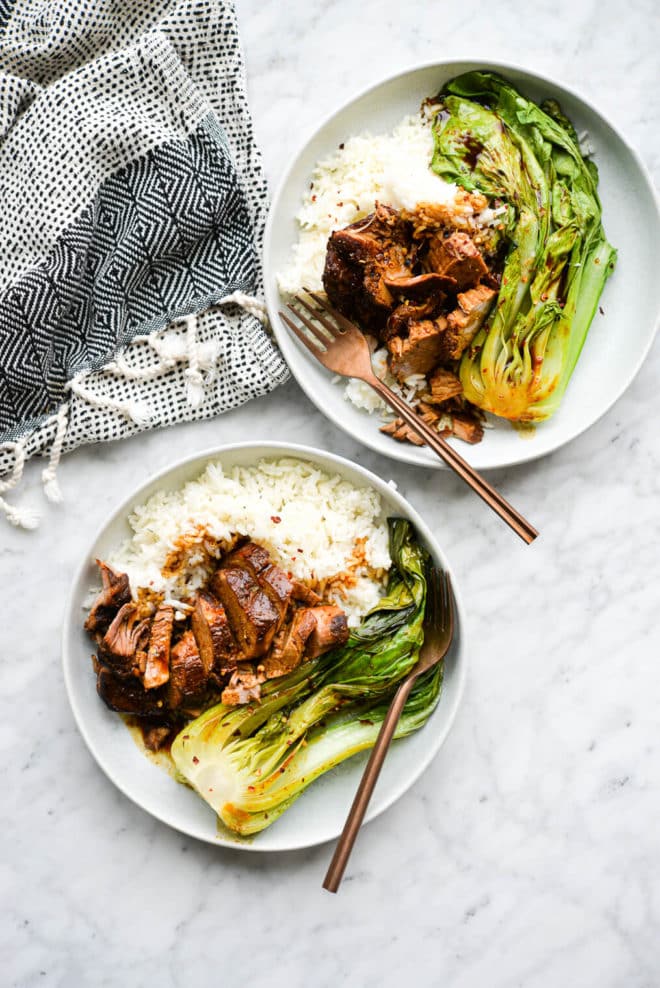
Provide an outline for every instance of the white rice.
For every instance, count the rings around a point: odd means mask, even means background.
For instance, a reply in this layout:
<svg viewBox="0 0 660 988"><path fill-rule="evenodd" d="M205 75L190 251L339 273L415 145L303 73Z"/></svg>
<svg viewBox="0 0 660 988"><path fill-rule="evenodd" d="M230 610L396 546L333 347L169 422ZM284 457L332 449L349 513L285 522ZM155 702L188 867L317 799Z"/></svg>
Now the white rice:
<svg viewBox="0 0 660 988"><path fill-rule="evenodd" d="M327 241L332 231L340 229L372 212L376 201L401 209L414 209L419 202L452 203L457 193L456 185L448 183L431 171L430 164L433 152L433 138L430 120L420 114L405 117L390 134L374 135L367 133L349 138L334 154L318 163L312 175L310 188L306 191L301 208L296 217L300 230L298 242L294 245L289 265L277 276L281 292L294 294L303 287L321 289Z"/></svg>
<svg viewBox="0 0 660 988"><path fill-rule="evenodd" d="M366 564L355 570L356 585L344 588L346 596L335 595L335 601L345 610L350 626L356 626L367 611L376 604L383 591L383 579L377 579L371 570L387 570L390 566L387 525L380 521L382 501L374 489L356 487L337 475L331 475L302 460L287 458L261 461L255 467L235 467L225 473L220 463L211 463L200 477L174 492L159 491L132 512L129 522L134 534L106 559L113 568L128 574L134 595L139 587L150 587L175 601L190 595L208 579L208 568L201 555L191 558L183 571L167 578L161 572L169 553L177 548L177 539L202 528L214 539L228 540L233 533L245 535L267 548L276 562L300 580L326 579L344 571L351 563L357 539L363 539Z"/></svg>

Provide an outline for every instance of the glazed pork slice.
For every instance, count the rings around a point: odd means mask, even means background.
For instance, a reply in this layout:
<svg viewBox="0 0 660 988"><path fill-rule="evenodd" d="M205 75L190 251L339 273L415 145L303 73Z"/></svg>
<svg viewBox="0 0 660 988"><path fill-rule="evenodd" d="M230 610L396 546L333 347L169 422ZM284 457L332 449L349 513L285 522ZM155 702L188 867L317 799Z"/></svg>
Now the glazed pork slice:
<svg viewBox="0 0 660 988"><path fill-rule="evenodd" d="M383 280L387 287L398 294L406 296L410 295L412 299L418 301L424 297L441 298L448 292L454 292L457 286L454 278L435 272L427 272L418 275L396 276L384 275Z"/></svg>
<svg viewBox="0 0 660 988"><path fill-rule="evenodd" d="M216 597L206 591L200 591L197 595L191 618L191 623L205 672L216 680L222 679L235 668L240 655L230 628L225 608Z"/></svg>
<svg viewBox="0 0 660 988"><path fill-rule="evenodd" d="M292 581L293 585L292 597L295 600L310 606L314 606L320 604L322 599L318 594L303 582L294 578Z"/></svg>
<svg viewBox="0 0 660 988"><path fill-rule="evenodd" d="M145 689L150 690L163 685L169 678L170 647L174 621L174 608L169 605L161 605L156 612L152 621L143 679Z"/></svg>
<svg viewBox="0 0 660 988"><path fill-rule="evenodd" d="M397 418L380 428L381 432L391 437L400 442L408 442L416 446L424 446L425 442L402 418Z"/></svg>
<svg viewBox="0 0 660 988"><path fill-rule="evenodd" d="M262 546L257 543L251 541L247 541L231 552L224 561L224 566L235 566L239 565L248 567L252 571L255 576L264 570L272 562L269 552Z"/></svg>
<svg viewBox="0 0 660 988"><path fill-rule="evenodd" d="M441 296L440 300L431 297L419 302L412 302L408 300L398 305L389 316L385 327L381 334L381 338L384 343L395 336L408 337L410 323L427 319L431 319L438 314L439 304L445 297Z"/></svg>
<svg viewBox="0 0 660 988"><path fill-rule="evenodd" d="M102 589L94 602L84 626L90 634L105 634L120 608L131 600L131 594L128 577L125 573L118 573L105 563L97 558L96 562L100 570L102 585Z"/></svg>
<svg viewBox="0 0 660 988"><path fill-rule="evenodd" d="M315 618L315 627L307 640L305 654L307 658L314 658L337 646L344 644L350 636L345 612L339 607L334 605L323 605L309 610Z"/></svg>
<svg viewBox="0 0 660 988"><path fill-rule="evenodd" d="M455 280L457 292L464 291L477 285L488 273L488 268L478 248L466 232L456 231L447 236L442 232L435 233L429 240L426 264L432 270Z"/></svg>
<svg viewBox="0 0 660 988"><path fill-rule="evenodd" d="M245 659L252 659L261 657L269 650L276 632L282 622L282 614L248 569L240 566L229 566L217 570L211 579L211 589L224 605L234 637Z"/></svg>
<svg viewBox="0 0 660 988"><path fill-rule="evenodd" d="M386 345L389 352L389 362L392 373L401 380L413 374L426 374L436 366L441 358L444 348L443 337L447 328L447 320L440 316L433 320L428 319L408 322L408 337L394 336L388 340Z"/></svg>
<svg viewBox="0 0 660 988"><path fill-rule="evenodd" d="M468 411L458 411L451 407L444 409L420 401L415 407L415 411L426 424L435 429L442 436L453 435L471 444L475 444L481 441L484 431L483 426L475 414ZM410 443L417 446L422 446L426 444L403 419L399 418L381 427L380 431L391 436L398 441ZM437 427L443 418L442 428Z"/></svg>
<svg viewBox="0 0 660 988"><path fill-rule="evenodd" d="M146 662L146 647L149 635L149 620L141 616L141 611L138 605L131 601L121 607L100 642L98 655L101 662L111 668L116 675L123 677L143 675Z"/></svg>
<svg viewBox="0 0 660 988"><path fill-rule="evenodd" d="M147 718L162 718L165 710L165 704L160 691L151 691L147 692L137 678L121 679L115 676L111 669L96 662L97 682L97 692L106 705L111 709L120 713L137 715Z"/></svg>
<svg viewBox="0 0 660 988"><path fill-rule="evenodd" d="M447 369L439 367L429 376L428 381L430 392L425 398L426 402L431 404L438 405L442 404L450 399L460 396L463 392L462 384L457 376L451 371Z"/></svg>
<svg viewBox="0 0 660 988"><path fill-rule="evenodd" d="M276 632L283 622L293 593L294 585L285 572L273 562L267 550L255 542L248 542L230 554L225 562L225 566L239 566L247 569L256 580L260 587L268 596L280 615Z"/></svg>
<svg viewBox="0 0 660 988"><path fill-rule="evenodd" d="M282 623L293 594L294 585L292 581L282 569L273 563L267 567L258 577L258 581L263 589L280 612L280 624Z"/></svg>
<svg viewBox="0 0 660 988"><path fill-rule="evenodd" d="M184 632L181 638L172 648L170 654L170 674L167 690L167 704L171 710L193 708L203 695L207 685L207 676L193 632L189 629Z"/></svg>
<svg viewBox="0 0 660 988"><path fill-rule="evenodd" d="M451 417L452 421L452 431L455 436L471 444L475 444L481 441L483 437L484 431L482 423L476 418L467 413L452 413Z"/></svg>
<svg viewBox="0 0 660 988"><path fill-rule="evenodd" d="M316 619L314 613L315 608L300 608L294 614L291 624L281 630L275 641L270 654L264 661L264 672L267 679L275 678L286 674L294 669L301 663L307 642L310 636L316 628Z"/></svg>
<svg viewBox="0 0 660 988"><path fill-rule="evenodd" d="M455 360L459 358L467 347L472 341L487 317L497 294L495 290L485 285L480 285L457 296L458 307L447 316L447 330L443 337L441 349L441 356L443 360Z"/></svg>
<svg viewBox="0 0 660 988"><path fill-rule="evenodd" d="M378 203L373 213L343 229L332 233L328 242L323 280L325 290L331 303L345 315L356 320L363 328L381 329L396 300L385 279L406 279L410 277L416 253L411 234L411 226L395 209Z"/></svg>

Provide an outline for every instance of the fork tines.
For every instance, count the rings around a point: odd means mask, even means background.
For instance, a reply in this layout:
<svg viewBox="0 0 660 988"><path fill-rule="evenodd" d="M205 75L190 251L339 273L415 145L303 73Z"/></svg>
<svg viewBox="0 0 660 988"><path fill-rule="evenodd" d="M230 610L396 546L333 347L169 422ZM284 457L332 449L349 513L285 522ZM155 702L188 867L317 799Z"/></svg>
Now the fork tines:
<svg viewBox="0 0 660 988"><path fill-rule="evenodd" d="M446 627L453 616L453 599L450 578L446 572L434 566L430 571L427 582L428 588L428 621L440 627Z"/></svg>
<svg viewBox="0 0 660 988"><path fill-rule="evenodd" d="M283 312L279 313L284 322L309 349L318 356L319 350L317 343L322 344L325 350L335 337L353 328L351 324L319 294L304 287L304 291L317 305L313 305L301 294L294 295L294 301L286 304L287 309L292 313L313 337L312 339Z"/></svg>
<svg viewBox="0 0 660 988"><path fill-rule="evenodd" d="M280 311L279 315L288 327L309 350L317 357L326 349L330 341L330 336L324 332L319 323L323 324L323 318L315 308L305 299L299 295L295 295L294 300L297 305L290 302L286 304L286 308L295 316L299 323L293 322L284 312ZM309 316L302 312L301 307L306 310ZM317 345L322 344L323 350ZM308 317L312 316L315 321Z"/></svg>

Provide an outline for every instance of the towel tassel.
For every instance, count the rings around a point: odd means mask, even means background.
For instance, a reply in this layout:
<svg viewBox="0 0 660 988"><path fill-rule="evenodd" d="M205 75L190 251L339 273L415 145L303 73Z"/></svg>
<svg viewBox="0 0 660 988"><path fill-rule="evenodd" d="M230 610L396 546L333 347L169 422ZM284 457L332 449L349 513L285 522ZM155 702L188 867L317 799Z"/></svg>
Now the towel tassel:
<svg viewBox="0 0 660 988"><path fill-rule="evenodd" d="M144 402L133 399L119 401L106 396L97 395L83 386L82 379L87 376L87 372L81 372L67 383L66 388L81 399L94 407L111 409L132 420L137 426L146 426L152 417L151 411Z"/></svg>
<svg viewBox="0 0 660 988"><path fill-rule="evenodd" d="M13 489L19 482L22 476L25 459L25 449L23 441L9 442L3 444L4 448L13 449L15 460L11 475L5 480L0 480L0 509L5 515L10 523L17 527L29 530L35 529L39 523L39 514L31 508L15 506L6 501L1 495Z"/></svg>
<svg viewBox="0 0 660 988"><path fill-rule="evenodd" d="M186 382L188 403L194 408L198 408L204 403L204 380L199 367L200 362L199 345L196 332L197 324L197 317L194 313L185 318L188 366L184 372Z"/></svg>
<svg viewBox="0 0 660 988"><path fill-rule="evenodd" d="M48 466L42 472L41 478L44 486L44 492L48 500L52 503L60 503L64 500L56 475L61 456L68 423L68 413L69 407L68 403L64 403L55 415L56 431L50 450Z"/></svg>
<svg viewBox="0 0 660 988"><path fill-rule="evenodd" d="M219 304L234 303L245 309L247 312L255 317L265 326L268 321L266 304L254 296L249 295L241 291L236 291L220 300Z"/></svg>

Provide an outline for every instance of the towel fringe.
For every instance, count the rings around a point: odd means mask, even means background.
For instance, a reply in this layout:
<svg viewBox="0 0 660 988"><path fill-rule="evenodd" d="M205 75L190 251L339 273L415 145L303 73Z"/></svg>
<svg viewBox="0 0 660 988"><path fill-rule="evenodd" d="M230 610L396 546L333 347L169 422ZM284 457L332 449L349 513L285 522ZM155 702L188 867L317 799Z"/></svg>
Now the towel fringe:
<svg viewBox="0 0 660 988"><path fill-rule="evenodd" d="M61 503L64 499L56 475L61 456L68 423L69 403L64 403L54 417L56 424L56 432L51 446L48 465L42 472L41 476L45 495L51 503Z"/></svg>
<svg viewBox="0 0 660 988"><path fill-rule="evenodd" d="M82 382L93 372L81 372L68 382L64 388L94 407L114 410L133 421L137 426L146 426L151 418L151 411L145 403L137 399L117 400L105 395L100 395L85 387Z"/></svg>
<svg viewBox="0 0 660 988"><path fill-rule="evenodd" d="M15 506L9 503L1 495L13 489L18 484L22 477L25 460L25 447L23 439L16 442L8 442L1 444L8 449L13 449L15 459L12 471L8 478L0 481L0 510L12 525L28 530L35 529L39 523L39 514L31 508Z"/></svg>
<svg viewBox="0 0 660 988"><path fill-rule="evenodd" d="M197 335L199 313L189 315L173 323L165 330L156 330L149 334L135 337L133 343L144 343L150 346L158 358L158 362L146 368L133 366L126 358L126 351L116 356L114 360L103 367L102 371L129 380L153 380L172 369L179 363L187 361L189 366L184 373L188 402L195 410L203 405L205 388L213 378L219 350L217 341L200 342ZM82 386L81 382L89 372L81 372L67 385L73 392L96 407L113 409L141 425L148 423L150 415L144 406L133 401L118 402L114 399L93 393ZM240 291L235 291L219 301L218 305L236 304L265 324L267 320L266 306L260 299ZM170 334L161 335L178 323L182 323L185 328L185 338Z"/></svg>
<svg viewBox="0 0 660 988"><path fill-rule="evenodd" d="M148 344L157 358L157 363L145 368L135 367L126 358L127 349L99 370L127 380L153 380L173 369L177 364L187 361L188 366L184 373L187 399L192 408L197 409L203 404L206 389L216 376L220 345L217 340L200 341L198 335L198 320L201 313L189 315L169 325L166 329L135 337L131 342ZM118 400L95 392L85 385L86 380L98 371L81 371L65 385L65 390L95 408L113 410L129 419L141 427L148 425L153 416L147 404L139 399ZM37 528L41 517L34 509L10 504L2 495L14 489L21 480L26 457L25 438L0 444L4 448L14 452L14 464L9 476L0 482L0 512L16 527L31 529ZM44 422L43 427L46 431L51 423L56 426L50 447L48 464L41 473L45 496L52 504L64 501L57 475L69 423L70 401L65 401L53 416ZM240 291L235 291L219 301L217 305L236 304L264 324L268 322L265 304L257 298ZM174 334L169 331L178 323L185 327L185 335ZM48 440L42 448L44 452L48 449Z"/></svg>
<svg viewBox="0 0 660 988"><path fill-rule="evenodd" d="M264 325L268 324L267 308L264 302L254 296L249 295L241 291L236 291L220 300L218 304L223 305L229 303L237 304L259 320Z"/></svg>
<svg viewBox="0 0 660 988"><path fill-rule="evenodd" d="M185 318L188 367L184 373L187 391L187 402L194 408L199 408L204 403L204 380L199 367L200 362L199 345L196 332L197 326L197 315L192 314Z"/></svg>

